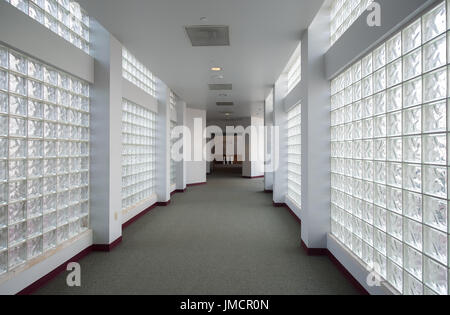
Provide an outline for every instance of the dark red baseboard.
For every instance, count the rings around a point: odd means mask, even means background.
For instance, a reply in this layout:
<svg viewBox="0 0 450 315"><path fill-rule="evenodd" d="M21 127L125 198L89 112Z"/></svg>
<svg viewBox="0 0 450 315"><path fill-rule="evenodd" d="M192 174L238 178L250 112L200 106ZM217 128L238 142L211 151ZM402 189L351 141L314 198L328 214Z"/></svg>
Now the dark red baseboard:
<svg viewBox="0 0 450 315"><path fill-rule="evenodd" d="M122 242L122 236L119 237L119 238L110 244L96 244L92 245L92 249L93 251L104 252L110 252Z"/></svg>
<svg viewBox="0 0 450 315"><path fill-rule="evenodd" d="M273 190L264 190L264 193L270 194L273 193Z"/></svg>
<svg viewBox="0 0 450 315"><path fill-rule="evenodd" d="M178 193L182 193L186 192L187 189L176 189L178 190L174 190L171 194L171 196L172 196Z"/></svg>
<svg viewBox="0 0 450 315"><path fill-rule="evenodd" d="M324 248L308 248L302 239L301 244L302 248L304 249L308 256L324 256L328 255L328 249Z"/></svg>
<svg viewBox="0 0 450 315"><path fill-rule="evenodd" d="M258 179L266 177L263 175L261 176L253 176L255 177L249 176L242 176L242 178L249 179Z"/></svg>
<svg viewBox="0 0 450 315"><path fill-rule="evenodd" d="M188 184L187 187L191 187L203 185L207 184L207 182L200 182L202 183L198 183Z"/></svg>
<svg viewBox="0 0 450 315"><path fill-rule="evenodd" d="M150 212L152 210L157 207L157 203L156 203L151 206L138 214L126 222L122 224L122 229L124 229L126 228L133 223L139 219L143 216Z"/></svg>
<svg viewBox="0 0 450 315"><path fill-rule="evenodd" d="M24 289L17 293L17 295L29 295L34 292L53 279L61 273L67 269L67 265L72 262L77 262L93 251L93 246L91 245L64 263L59 266L49 273L36 281Z"/></svg>
<svg viewBox="0 0 450 315"><path fill-rule="evenodd" d="M156 206L161 207L165 207L169 205L170 205L171 201L170 199L169 201L163 202L158 202L157 201Z"/></svg>

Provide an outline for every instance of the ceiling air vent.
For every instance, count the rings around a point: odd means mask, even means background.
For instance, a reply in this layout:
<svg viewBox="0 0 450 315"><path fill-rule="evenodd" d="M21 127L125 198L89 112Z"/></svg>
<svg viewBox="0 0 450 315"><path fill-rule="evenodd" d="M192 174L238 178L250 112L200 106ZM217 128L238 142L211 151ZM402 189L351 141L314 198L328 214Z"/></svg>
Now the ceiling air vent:
<svg viewBox="0 0 450 315"><path fill-rule="evenodd" d="M217 102L216 105L219 106L234 106L234 103L232 102Z"/></svg>
<svg viewBox="0 0 450 315"><path fill-rule="evenodd" d="M232 90L232 84L209 84L209 90L213 91L217 91Z"/></svg>
<svg viewBox="0 0 450 315"><path fill-rule="evenodd" d="M192 46L196 47L203 46L230 46L229 31L229 26L188 26L184 28L191 42Z"/></svg>

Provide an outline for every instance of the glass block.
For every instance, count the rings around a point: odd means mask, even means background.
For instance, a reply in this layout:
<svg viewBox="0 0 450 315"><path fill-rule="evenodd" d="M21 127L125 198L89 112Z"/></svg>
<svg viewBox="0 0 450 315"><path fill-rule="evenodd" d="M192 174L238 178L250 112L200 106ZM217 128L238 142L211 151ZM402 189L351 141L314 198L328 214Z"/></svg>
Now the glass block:
<svg viewBox="0 0 450 315"><path fill-rule="evenodd" d="M30 77L40 81L43 81L44 76L43 75L43 65L40 63L34 60L28 59L28 74Z"/></svg>
<svg viewBox="0 0 450 315"><path fill-rule="evenodd" d="M27 116L27 101L25 98L14 96L10 96L10 102L9 100L10 110L10 114L17 116Z"/></svg>
<svg viewBox="0 0 450 315"><path fill-rule="evenodd" d="M43 238L41 235L40 237L36 237L32 239L27 241L28 260L29 259L34 258L42 254L43 250Z"/></svg>
<svg viewBox="0 0 450 315"><path fill-rule="evenodd" d="M403 246L402 242L401 242L396 239L392 237L387 237L387 254L388 258L400 266L404 265L403 264Z"/></svg>
<svg viewBox="0 0 450 315"><path fill-rule="evenodd" d="M361 65L362 73L362 77L365 77L373 72L372 61L372 54L370 54L368 55L362 59L362 67Z"/></svg>
<svg viewBox="0 0 450 315"><path fill-rule="evenodd" d="M44 156L48 158L51 157L57 157L57 142L55 141L44 141Z"/></svg>
<svg viewBox="0 0 450 315"><path fill-rule="evenodd" d="M447 106L445 100L440 102L434 103L427 105L423 105L423 114L424 118L423 127L425 133L432 132L445 132L447 127L446 117L447 113Z"/></svg>
<svg viewBox="0 0 450 315"><path fill-rule="evenodd" d="M40 198L29 199L27 203L27 214L28 218L33 218L42 215L43 211L43 199L42 197Z"/></svg>
<svg viewBox="0 0 450 315"><path fill-rule="evenodd" d="M0 71L0 90L8 91L8 75L7 71L1 70Z"/></svg>
<svg viewBox="0 0 450 315"><path fill-rule="evenodd" d="M448 232L448 205L445 200L424 196L424 223L437 229L444 232Z"/></svg>
<svg viewBox="0 0 450 315"><path fill-rule="evenodd" d="M53 105L47 104L45 104L44 111L44 118L47 120L53 121L57 121L58 117L58 114L57 107Z"/></svg>
<svg viewBox="0 0 450 315"><path fill-rule="evenodd" d="M405 108L421 104L422 102L422 78L418 78L407 82L403 84L403 105ZM430 78L429 76L428 80L428 84L435 77Z"/></svg>
<svg viewBox="0 0 450 315"><path fill-rule="evenodd" d="M427 286L435 292L439 294L444 295L448 294L448 269L441 265L431 259L424 257L424 282L426 286Z"/></svg>
<svg viewBox="0 0 450 315"><path fill-rule="evenodd" d="M24 75L27 75L28 66L27 59L26 57L15 52L11 51L10 50L9 57L9 69L12 71L17 72Z"/></svg>
<svg viewBox="0 0 450 315"><path fill-rule="evenodd" d="M391 88L387 90L386 95L386 101L387 111L389 112L402 109L403 101L402 87L400 86L396 86L398 87Z"/></svg>
<svg viewBox="0 0 450 315"><path fill-rule="evenodd" d="M29 100L28 103L28 116L31 118L43 118L43 104L37 101Z"/></svg>
<svg viewBox="0 0 450 315"><path fill-rule="evenodd" d="M395 187L402 188L402 164L396 163L387 163L387 184Z"/></svg>
<svg viewBox="0 0 450 315"><path fill-rule="evenodd" d="M9 142L9 154L10 158L25 158L27 153L27 145L25 140L14 139L10 139Z"/></svg>
<svg viewBox="0 0 450 315"><path fill-rule="evenodd" d="M57 243L57 236L56 229L54 229L43 235L43 240L44 252L56 247Z"/></svg>
<svg viewBox="0 0 450 315"><path fill-rule="evenodd" d="M18 202L14 203L10 203L8 206L8 214L9 224L12 225L24 221L26 218L27 211L26 202Z"/></svg>
<svg viewBox="0 0 450 315"><path fill-rule="evenodd" d="M412 275L418 279L422 279L423 272L422 269L423 263L423 259L422 254L418 251L408 246L405 246L404 257L404 264L405 270L406 270Z"/></svg>
<svg viewBox="0 0 450 315"><path fill-rule="evenodd" d="M27 96L27 82L26 78L19 75L14 74L10 73L9 78L9 86L10 92L24 96Z"/></svg>
<svg viewBox="0 0 450 315"><path fill-rule="evenodd" d="M409 274L410 273L405 272L404 275L404 290L403 294L409 296L423 295L423 286L422 282L418 280Z"/></svg>
<svg viewBox="0 0 450 315"><path fill-rule="evenodd" d="M429 43L423 47L423 51L424 71L427 72L438 68L446 65L447 61L447 47L446 34Z"/></svg>
<svg viewBox="0 0 450 315"><path fill-rule="evenodd" d="M43 157L43 141L39 140L29 140L28 143L28 157L31 158L39 158Z"/></svg>
<svg viewBox="0 0 450 315"><path fill-rule="evenodd" d="M387 141L387 160L390 161L397 162L401 162L402 160L402 153L403 147L402 138L388 138Z"/></svg>
<svg viewBox="0 0 450 315"><path fill-rule="evenodd" d="M383 68L374 73L373 78L373 89L374 93L380 92L386 88L386 70Z"/></svg>
<svg viewBox="0 0 450 315"><path fill-rule="evenodd" d="M10 117L9 122L9 134L10 136L19 137L26 137L27 133L27 124L25 119L14 117Z"/></svg>
<svg viewBox="0 0 450 315"><path fill-rule="evenodd" d="M32 197L42 196L43 182L42 178L39 178L30 180L27 181L28 189L28 198L34 198Z"/></svg>
<svg viewBox="0 0 450 315"><path fill-rule="evenodd" d="M50 85L54 86L58 86L58 73L54 70L46 66L44 68L44 82Z"/></svg>
<svg viewBox="0 0 450 315"><path fill-rule="evenodd" d="M417 137L405 137L403 143L403 148L404 152L403 159L404 162L413 163L421 163L422 159L422 140L420 136L415 136Z"/></svg>
<svg viewBox="0 0 450 315"><path fill-rule="evenodd" d="M52 103L57 103L57 90L55 87L47 85L44 85L44 97L45 101Z"/></svg>
<svg viewBox="0 0 450 315"><path fill-rule="evenodd" d="M419 49L415 51L410 53L403 58L403 80L408 80L420 75L422 72L422 51L423 50Z"/></svg>
<svg viewBox="0 0 450 315"><path fill-rule="evenodd" d="M374 234L374 246L376 250L384 255L388 254L387 253L387 246L386 248L387 241L386 234L383 232L377 229L375 229Z"/></svg>
<svg viewBox="0 0 450 315"><path fill-rule="evenodd" d="M380 275L384 278L387 278L387 261L386 256L376 251L374 253L374 270Z"/></svg>
<svg viewBox="0 0 450 315"><path fill-rule="evenodd" d="M14 225L10 225L8 233L8 237L9 247L14 246L14 245L19 243L26 239L27 231L27 223L25 222L21 222Z"/></svg>
<svg viewBox="0 0 450 315"><path fill-rule="evenodd" d="M447 137L444 133L443 135L432 135L423 137L424 143L424 163L430 164L447 165Z"/></svg>
<svg viewBox="0 0 450 315"><path fill-rule="evenodd" d="M394 36L389 40L388 40L386 44L386 48L387 62L389 63L401 57L402 53L402 40L401 33L398 33L398 34Z"/></svg>
<svg viewBox="0 0 450 315"><path fill-rule="evenodd" d="M366 97L371 96L373 93L373 78L371 74L370 76L366 77L362 80L362 94L363 98Z"/></svg>
<svg viewBox="0 0 450 315"><path fill-rule="evenodd" d="M0 206L0 227L2 228L7 226L8 224L8 207L6 206Z"/></svg>
<svg viewBox="0 0 450 315"><path fill-rule="evenodd" d="M384 44L378 48L374 50L373 55L373 67L375 71L385 66L386 62L386 45Z"/></svg>
<svg viewBox="0 0 450 315"><path fill-rule="evenodd" d="M387 66L387 87L391 87L401 83L402 81L402 64L401 59L397 61L392 63Z"/></svg>
<svg viewBox="0 0 450 315"><path fill-rule="evenodd" d="M63 226L57 229L57 233L58 243L61 243L69 239L69 226L68 224Z"/></svg>
<svg viewBox="0 0 450 315"><path fill-rule="evenodd" d="M424 193L433 196L440 198L447 198L447 168L442 167L428 166L424 166L423 170L424 176Z"/></svg>
<svg viewBox="0 0 450 315"><path fill-rule="evenodd" d="M446 68L444 68L427 74L423 76L424 93L423 97L425 102L430 102L441 99L446 98L447 94L447 72Z"/></svg>
<svg viewBox="0 0 450 315"><path fill-rule="evenodd" d="M392 212L388 212L387 219L387 233L396 238L401 240L403 237L403 220L401 216L396 214Z"/></svg>
<svg viewBox="0 0 450 315"><path fill-rule="evenodd" d="M8 95L6 93L0 92L0 113L7 114L9 111L8 99Z"/></svg>
<svg viewBox="0 0 450 315"><path fill-rule="evenodd" d="M45 213L56 211L57 207L57 195L55 194L51 194L43 197L43 208Z"/></svg>
<svg viewBox="0 0 450 315"><path fill-rule="evenodd" d="M25 160L13 160L9 161L9 179L11 180L26 179L27 175L27 165Z"/></svg>
<svg viewBox="0 0 450 315"><path fill-rule="evenodd" d="M26 181L19 181L15 182L9 182L9 201L12 202L16 201L25 200L26 198L26 194L27 188Z"/></svg>
<svg viewBox="0 0 450 315"><path fill-rule="evenodd" d="M423 37L423 42L426 42L432 39L446 31L446 12L445 3L443 2L432 10L424 15L422 19Z"/></svg>
<svg viewBox="0 0 450 315"><path fill-rule="evenodd" d="M6 48L2 46L0 46L0 67L7 68L8 68L8 52Z"/></svg>
<svg viewBox="0 0 450 315"><path fill-rule="evenodd" d="M374 158L375 160L384 161L386 160L386 157L387 153L386 152L387 144L385 139L377 139L375 140L374 141Z"/></svg>
<svg viewBox="0 0 450 315"><path fill-rule="evenodd" d="M414 165L409 165L409 164L404 166L403 171L404 171L403 178L404 188L411 191L418 192L420 193L422 189L422 169L420 166Z"/></svg>
<svg viewBox="0 0 450 315"><path fill-rule="evenodd" d="M32 138L42 138L43 136L43 122L41 121L33 120L29 120L28 123L28 136Z"/></svg>
<svg viewBox="0 0 450 315"><path fill-rule="evenodd" d="M381 184L385 184L386 182L386 163L382 162L374 162L374 181Z"/></svg>
<svg viewBox="0 0 450 315"><path fill-rule="evenodd" d="M422 250L422 241L423 237L422 232L422 224L412 220L406 219L405 218L404 227L404 239L405 243L420 251Z"/></svg>
<svg viewBox="0 0 450 315"><path fill-rule="evenodd" d="M44 175L53 175L57 174L57 160L55 159L45 159L44 162Z"/></svg>
<svg viewBox="0 0 450 315"><path fill-rule="evenodd" d="M406 191L405 190L403 197L405 208L404 206L405 211L404 215L419 222L423 221L422 220L422 196L423 195Z"/></svg>
<svg viewBox="0 0 450 315"><path fill-rule="evenodd" d="M391 187L387 187L387 208L391 211L401 214L402 212L402 190Z"/></svg>
<svg viewBox="0 0 450 315"><path fill-rule="evenodd" d="M402 269L390 260L388 258L387 265L387 279L390 284L397 290L402 293L403 287L403 273Z"/></svg>
<svg viewBox="0 0 450 315"><path fill-rule="evenodd" d="M448 238L446 233L443 233L432 228L425 226L424 229L424 252L429 256L443 264L447 264L448 241L447 238Z"/></svg>
<svg viewBox="0 0 450 315"><path fill-rule="evenodd" d="M422 42L421 21L421 19L419 19L413 23L405 29L403 31L403 53L405 54L420 46Z"/></svg>
<svg viewBox="0 0 450 315"><path fill-rule="evenodd" d="M30 80L28 82L28 96L31 98L39 99L43 99L43 87L42 83L36 81Z"/></svg>
<svg viewBox="0 0 450 315"><path fill-rule="evenodd" d="M27 248L26 243L23 243L15 247L11 247L8 252L9 265L9 269L13 269L22 264L26 261L27 257Z"/></svg>
<svg viewBox="0 0 450 315"><path fill-rule="evenodd" d="M417 107L403 111L403 134L407 135L412 134L420 134L422 130L422 108L420 107Z"/></svg>

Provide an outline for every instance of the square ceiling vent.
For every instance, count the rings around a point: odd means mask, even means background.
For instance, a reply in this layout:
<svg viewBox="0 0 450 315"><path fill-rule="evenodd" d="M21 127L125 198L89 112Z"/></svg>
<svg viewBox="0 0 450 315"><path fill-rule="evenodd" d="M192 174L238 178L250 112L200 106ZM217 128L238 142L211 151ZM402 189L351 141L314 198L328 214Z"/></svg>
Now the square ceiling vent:
<svg viewBox="0 0 450 315"><path fill-rule="evenodd" d="M214 91L221 91L232 90L232 84L209 84L209 90Z"/></svg>
<svg viewBox="0 0 450 315"><path fill-rule="evenodd" d="M192 46L196 47L203 46L230 46L229 31L229 26L188 26L184 28L191 42Z"/></svg>

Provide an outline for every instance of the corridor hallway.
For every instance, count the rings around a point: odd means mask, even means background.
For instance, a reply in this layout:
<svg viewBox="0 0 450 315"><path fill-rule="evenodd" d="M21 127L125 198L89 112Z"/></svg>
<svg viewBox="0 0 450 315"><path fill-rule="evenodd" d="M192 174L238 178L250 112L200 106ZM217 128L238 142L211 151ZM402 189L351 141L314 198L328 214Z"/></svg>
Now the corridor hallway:
<svg viewBox="0 0 450 315"><path fill-rule="evenodd" d="M300 246L300 226L286 209L273 207L271 195L263 193L263 179L250 180L241 178L239 173L218 169L210 176L206 185L187 188L189 193L175 194L169 206L156 208L123 231L123 242L110 253L93 252L81 260L81 288L69 288L66 284L67 272L62 273L35 293L39 294L129 294L236 295L319 294L359 294L327 257L308 257Z"/></svg>

